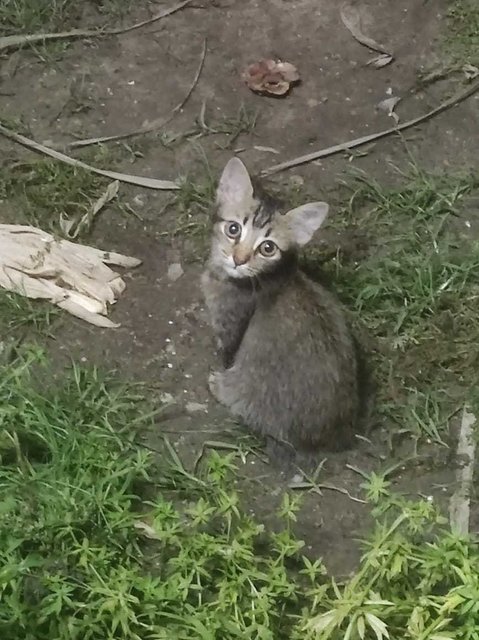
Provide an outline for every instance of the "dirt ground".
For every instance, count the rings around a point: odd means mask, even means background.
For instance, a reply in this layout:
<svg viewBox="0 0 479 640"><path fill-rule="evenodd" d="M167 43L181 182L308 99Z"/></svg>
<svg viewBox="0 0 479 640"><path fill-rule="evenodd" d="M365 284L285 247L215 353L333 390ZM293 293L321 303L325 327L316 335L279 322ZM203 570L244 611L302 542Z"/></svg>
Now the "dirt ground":
<svg viewBox="0 0 479 640"><path fill-rule="evenodd" d="M448 84L440 81L418 92L418 74L441 66L440 36L445 28L446 1L374 0L360 2L364 31L394 50L395 62L379 70L366 64L373 54L355 41L341 23L338 3L325 0L220 0L195 4L145 29L115 37L78 41L46 63L26 50L2 61L2 111L10 117L21 115L37 141L66 142L75 134L85 137L119 133L166 114L183 98L193 79L206 37L208 50L200 80L186 106L166 129L179 132L192 128L205 100L207 122L235 117L241 104L259 116L254 131L240 135L233 145L253 172L299 155L391 126L393 121L375 105L392 94L404 98L397 109L402 121L432 109L448 92ZM119 370L126 379L142 380L160 393L170 394L178 410L157 424L158 432L148 434L152 447L165 432L186 464L192 466L205 441L235 441L231 419L209 396L206 378L215 361L212 337L206 324L199 288L202 259L192 259L191 240L164 235L176 224L177 211L163 208L170 195L122 185L121 200L129 203L138 216L124 217L114 207L101 215L92 240L102 248L113 249L141 258L144 264L128 276L128 288L112 314L122 327L105 331L66 318L51 345L52 351ZM310 554L321 554L329 571L342 576L352 569L358 556L357 538L364 532L370 517L362 504L354 500L359 491L360 476L345 464L369 471L391 463L379 429L372 444L364 443L350 453L328 457L317 481L330 488L307 496L297 526ZM427 168L469 165L476 160L479 129L477 96L404 135L414 156ZM132 148L142 151L124 161L121 170L168 180L187 175L199 180L204 176L204 156L216 177L233 150L220 148L228 141L226 135L213 135L167 148L152 134ZM351 163L381 180L390 179L390 163L403 167L409 162L404 146L395 138L388 138L367 149L369 154L353 159L343 154L278 175L274 182L282 187L303 182L307 194L333 195ZM296 64L304 81L284 100L270 99L253 94L240 81L239 70L260 57L278 57ZM251 455L239 471L246 504L259 519L271 525L287 477ZM453 470L437 459L433 465L401 471L393 480L405 491L445 498L444 486L453 482ZM128 22L148 17L146 2L137 2ZM168 266L180 262L185 273L174 282L167 277ZM328 241L334 246L346 241L336 236ZM255 146L275 148L278 152L255 150ZM203 257L200 248L193 257Z"/></svg>

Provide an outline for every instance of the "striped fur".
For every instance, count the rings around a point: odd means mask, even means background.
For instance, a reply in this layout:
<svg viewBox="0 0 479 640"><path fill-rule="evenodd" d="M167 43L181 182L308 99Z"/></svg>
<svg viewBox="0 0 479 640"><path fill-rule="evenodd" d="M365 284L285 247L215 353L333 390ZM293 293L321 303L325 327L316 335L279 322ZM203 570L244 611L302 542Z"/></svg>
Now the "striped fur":
<svg viewBox="0 0 479 640"><path fill-rule="evenodd" d="M307 242L325 219L328 207L323 203L312 203L287 212L279 202L255 189L244 166L238 159L232 159L224 170L219 186L210 258L202 279L202 285L212 325L222 356L223 369L211 375L210 388L215 397L255 431L295 451L314 452L319 448L340 449L349 445L355 428L359 405L355 346L340 305L332 294L299 271L297 261L299 247ZM271 246L263 246L266 241L277 248L270 254Z"/></svg>

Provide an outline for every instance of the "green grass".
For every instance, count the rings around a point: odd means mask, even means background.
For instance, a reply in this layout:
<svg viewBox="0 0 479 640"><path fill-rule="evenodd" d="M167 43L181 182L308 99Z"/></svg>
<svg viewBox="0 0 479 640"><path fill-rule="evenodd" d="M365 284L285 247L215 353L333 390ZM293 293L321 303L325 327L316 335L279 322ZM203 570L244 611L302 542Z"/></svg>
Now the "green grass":
<svg viewBox="0 0 479 640"><path fill-rule="evenodd" d="M0 169L0 199L6 200L5 212L1 220L8 222L31 224L63 236L61 220L74 222L76 226L83 216L91 211L93 203L101 196L109 180L85 170L77 168L49 159L32 160L12 162ZM101 166L106 157L107 151L101 150L93 155L92 163ZM90 230L89 225L82 228L83 235Z"/></svg>
<svg viewBox="0 0 479 640"><path fill-rule="evenodd" d="M175 194L171 202L168 206L172 212L168 226L168 230L161 234L171 239L182 238L186 260L201 260L205 258L209 244L211 229L211 215L216 193L216 178L212 173L207 161L203 159L200 170L193 175L186 175L180 181L180 188Z"/></svg>
<svg viewBox="0 0 479 640"><path fill-rule="evenodd" d="M477 580L479 553L476 543L450 533L444 521L431 501L410 501L392 493L385 478L373 474L362 487L374 510L375 530L364 543L364 554L356 574L341 583L328 577L321 559L302 556L303 543L292 533L299 506L298 498L285 494L279 515L283 525L277 533L269 532L242 511L240 497L235 488L235 461L233 455L222 457L213 451L196 477L184 470L176 455L168 456L168 447L156 460L137 444L137 429L152 422L154 413L146 407L137 389L125 387L95 371L74 367L68 377L45 384L49 369L41 352L29 350L0 372L0 617L0 634L6 640L105 640L167 640L258 638L265 640L324 640L404 638L419 640L472 640L477 628Z"/></svg>
<svg viewBox="0 0 479 640"><path fill-rule="evenodd" d="M83 4L70 0L0 0L0 25L3 33L33 33L41 31L49 32L67 30L78 25L83 13ZM131 0L95 0L84 4L89 4L103 14L113 17L123 16L131 7Z"/></svg>
<svg viewBox="0 0 479 640"><path fill-rule="evenodd" d="M446 39L448 48L454 59L462 63L467 63L475 65L479 65L479 6L476 0L454 0L450 5L448 12L448 31Z"/></svg>
<svg viewBox="0 0 479 640"><path fill-rule="evenodd" d="M2 339L19 337L25 331L43 334L48 331L53 321L59 314L58 310L49 303L44 303L40 301L33 301L25 297L12 293L0 289L0 333Z"/></svg>
<svg viewBox="0 0 479 640"><path fill-rule="evenodd" d="M447 437L447 417L465 401L470 401L478 381L478 362L471 345L479 341L479 244L471 235L460 216L463 200L478 189L479 178L472 174L450 176L429 174L412 165L410 172L402 177L400 186L388 189L362 175L357 175L353 184L348 209L338 213L339 226L344 226L346 220L366 237L368 245L367 256L338 257L326 266L344 300L354 311L357 319L374 337L377 349L375 364L379 387L379 410L387 420L396 423L394 428L440 441Z"/></svg>
<svg viewBox="0 0 479 640"><path fill-rule="evenodd" d="M2 205L1 223L29 224L51 232L60 237L67 237L70 232L78 233L80 240L88 235L94 222L91 216L93 205L105 191L109 181L90 172L72 167L53 160L35 158L31 160L19 161L13 160L5 162L0 168L0 198ZM51 304L25 298L16 294L8 293L0 289L0 332L2 336L21 336L27 332L44 333L50 328L52 320L60 314ZM110 166L116 159L116 153L101 149L91 154L90 162L102 166L107 159ZM71 230L66 226L71 224Z"/></svg>
<svg viewBox="0 0 479 640"><path fill-rule="evenodd" d="M40 29L55 30L61 30L66 22L79 17L79 5L71 0L0 0L0 22L2 29L5 33L34 32Z"/></svg>
<svg viewBox="0 0 479 640"><path fill-rule="evenodd" d="M224 115L210 122L207 116L206 104L204 104L199 115L196 119L194 125L188 130L179 132L165 131L160 134L160 142L167 148L180 144L186 141L195 141L206 136L223 136L220 140L215 143L217 147L223 150L233 148L235 143L242 134L252 134L256 126L258 118L258 111L249 109L242 103L235 115Z"/></svg>

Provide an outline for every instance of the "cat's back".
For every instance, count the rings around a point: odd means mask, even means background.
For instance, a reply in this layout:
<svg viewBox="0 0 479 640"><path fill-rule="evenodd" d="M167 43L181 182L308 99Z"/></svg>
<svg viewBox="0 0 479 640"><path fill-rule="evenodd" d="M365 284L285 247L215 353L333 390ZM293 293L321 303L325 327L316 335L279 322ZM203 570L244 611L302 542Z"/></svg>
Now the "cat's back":
<svg viewBox="0 0 479 640"><path fill-rule="evenodd" d="M335 295L320 284L313 281L300 271L298 271L274 293L265 292L258 296L256 311L252 321L258 331L264 331L276 342L281 340L281 344L295 342L296 348L302 346L297 342L302 339L308 343L319 341L326 346L332 341L336 343L338 339L346 343L350 343L350 335L341 306Z"/></svg>

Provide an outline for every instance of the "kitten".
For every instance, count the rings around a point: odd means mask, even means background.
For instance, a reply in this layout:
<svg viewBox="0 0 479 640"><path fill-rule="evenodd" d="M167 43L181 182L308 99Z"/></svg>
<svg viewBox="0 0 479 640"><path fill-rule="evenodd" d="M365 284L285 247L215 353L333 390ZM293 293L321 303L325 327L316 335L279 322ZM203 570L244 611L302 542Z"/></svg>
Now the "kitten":
<svg viewBox="0 0 479 640"><path fill-rule="evenodd" d="M335 450L345 448L351 443L359 410L358 369L354 342L340 306L332 294L306 277L297 267L298 249L309 241L325 220L329 206L321 202L306 204L284 213L280 203L254 186L243 163L235 157L226 165L219 183L210 258L202 279L202 287L224 368L210 376L210 389L215 398L254 431L295 451L311 453L320 447Z"/></svg>

